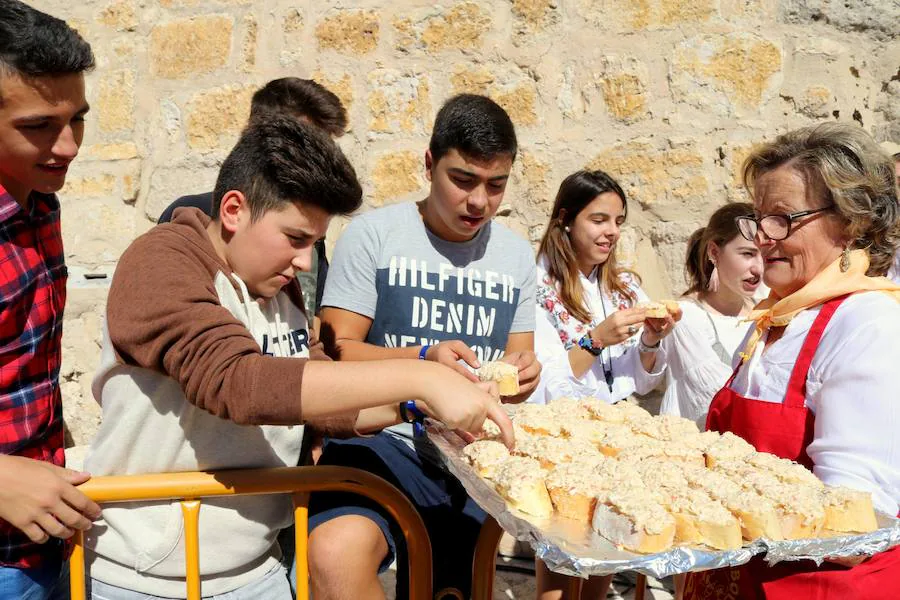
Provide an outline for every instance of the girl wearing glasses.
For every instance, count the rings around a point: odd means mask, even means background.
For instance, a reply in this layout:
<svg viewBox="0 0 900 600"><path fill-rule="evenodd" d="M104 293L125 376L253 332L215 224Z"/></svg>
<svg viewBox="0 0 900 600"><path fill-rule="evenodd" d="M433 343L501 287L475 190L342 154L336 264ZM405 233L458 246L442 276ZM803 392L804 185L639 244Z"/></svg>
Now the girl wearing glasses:
<svg viewBox="0 0 900 600"><path fill-rule="evenodd" d="M648 300L636 275L618 264L615 250L627 213L626 197L619 184L603 171L578 171L565 179L560 186L548 225L538 250L537 287L537 321L535 333L535 350L542 367L541 382L528 401L542 404L561 397L593 396L614 403L635 393L646 394L660 381L665 364L657 359L660 342L674 327L675 321L670 315L665 319L646 319L642 309L635 308L635 303ZM568 577L551 572L539 561L537 567L538 598L556 598L567 587ZM611 577L597 577L584 582L581 598L605 598Z"/></svg>
<svg viewBox="0 0 900 600"><path fill-rule="evenodd" d="M895 435L900 412L897 394L896 352L900 331L900 287L884 277L900 240L900 215L892 165L862 128L847 124L831 123L792 131L755 150L744 164L743 179L752 196L755 216L738 217L740 233L757 244L765 264L764 281L771 289L770 296L749 315L755 324L742 346L740 365L710 404L707 428L736 433L760 450L800 462L828 484L871 492L877 511L896 516L900 507L900 446ZM817 566L812 561L784 562L769 568L761 559L737 568L689 574L684 597L690 600L714 597L805 600L900 598L900 548L865 559L836 559Z"/></svg>
<svg viewBox="0 0 900 600"><path fill-rule="evenodd" d="M748 328L746 319L755 303L754 298L762 281L763 263L756 245L739 234L735 218L753 213L753 205L746 203L730 203L714 212L707 225L694 232L688 243L685 269L690 285L681 302L683 317L679 325L661 344L667 363L665 392L660 409L661 414L671 414L697 421L700 428L704 428L709 403L728 378L733 368L732 359Z"/></svg>

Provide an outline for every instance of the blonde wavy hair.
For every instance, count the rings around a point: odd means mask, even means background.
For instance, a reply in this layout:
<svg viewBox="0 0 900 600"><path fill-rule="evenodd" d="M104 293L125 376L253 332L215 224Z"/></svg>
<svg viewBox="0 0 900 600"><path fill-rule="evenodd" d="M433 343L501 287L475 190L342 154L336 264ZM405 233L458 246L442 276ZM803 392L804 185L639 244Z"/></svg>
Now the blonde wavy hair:
<svg viewBox="0 0 900 600"><path fill-rule="evenodd" d="M893 161L865 131L856 125L837 123L826 123L792 131L779 136L775 140L754 149L745 161L742 171L744 185L752 197L754 183L762 175L788 163L807 179L808 184L820 185L827 195L823 200L834 205L836 214L844 220L851 248L866 250L871 261L867 274L871 276L884 275L890 266L900 241L900 217Z"/></svg>

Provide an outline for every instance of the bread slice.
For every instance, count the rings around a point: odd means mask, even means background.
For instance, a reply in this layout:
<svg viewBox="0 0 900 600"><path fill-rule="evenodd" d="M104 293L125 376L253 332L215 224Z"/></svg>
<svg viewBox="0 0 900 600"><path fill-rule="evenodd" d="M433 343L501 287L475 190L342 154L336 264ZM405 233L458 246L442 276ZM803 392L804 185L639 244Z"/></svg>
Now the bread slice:
<svg viewBox="0 0 900 600"><path fill-rule="evenodd" d="M540 435L548 435L557 437L561 436L560 420L548 405L526 403L518 406L512 418L514 424L520 427L528 433Z"/></svg>
<svg viewBox="0 0 900 600"><path fill-rule="evenodd" d="M600 401L593 398L580 398L560 397L549 402L548 405L553 413L562 421L583 420L587 420L591 418L591 414L588 408L589 405Z"/></svg>
<svg viewBox="0 0 900 600"><path fill-rule="evenodd" d="M748 464L761 470L769 472L785 483L793 483L820 488L824 488L824 483L820 480L808 469L799 463L764 452L755 452L744 459Z"/></svg>
<svg viewBox="0 0 900 600"><path fill-rule="evenodd" d="M480 381L495 381L498 385L499 394L502 396L513 396L518 394L520 390L519 385L518 367L514 365L501 361L492 361L482 363L481 367L475 371Z"/></svg>
<svg viewBox="0 0 900 600"><path fill-rule="evenodd" d="M754 447L747 442L742 438L730 432L725 432L711 444L707 448L705 452L707 467L714 468L718 462L730 460L738 460L752 454L756 451Z"/></svg>
<svg viewBox="0 0 900 600"><path fill-rule="evenodd" d="M645 302L640 302L635 305L635 308L642 309L645 311L645 316L649 318L665 318L670 314L666 306L663 302L647 301Z"/></svg>
<svg viewBox="0 0 900 600"><path fill-rule="evenodd" d="M820 488L793 483L785 483L770 473L762 471L747 471L739 474L739 482L744 488L754 490L761 496L773 502L776 506L781 524L783 540L802 539L816 537L823 528L825 521L825 511Z"/></svg>
<svg viewBox="0 0 900 600"><path fill-rule="evenodd" d="M861 533L873 531L878 528L876 520L871 493L859 491L843 487L834 487L826 486L822 491L825 516L824 529L836 532L850 532Z"/></svg>
<svg viewBox="0 0 900 600"><path fill-rule="evenodd" d="M537 436L533 435L517 441L513 453L520 456L526 456L538 460L544 469L552 469L558 465L570 462L579 458L588 459L594 458L599 461L602 456L595 446L586 440L557 438L548 436Z"/></svg>
<svg viewBox="0 0 900 600"><path fill-rule="evenodd" d="M602 490L602 481L597 475L596 468L599 464L599 460L595 463L577 460L557 467L546 477L546 486L553 505L559 515L563 517L590 524L596 502L596 494Z"/></svg>
<svg viewBox="0 0 900 600"><path fill-rule="evenodd" d="M692 421L673 415L662 415L657 417L632 419L629 423L634 432L659 440L668 442L691 438L700 434L696 424Z"/></svg>
<svg viewBox="0 0 900 600"><path fill-rule="evenodd" d="M599 494L592 519L592 527L600 535L621 547L638 553L652 553L664 551L672 547L675 535L675 519L644 489L623 487L612 491Z"/></svg>
<svg viewBox="0 0 900 600"><path fill-rule="evenodd" d="M510 452L503 443L491 440L479 440L465 446L462 451L464 457L473 467L480 477L490 479L494 475L496 468L510 457Z"/></svg>
<svg viewBox="0 0 900 600"><path fill-rule="evenodd" d="M626 413L621 409L615 407L617 406L603 401L590 402L585 405L589 413L590 418L607 423L625 423Z"/></svg>
<svg viewBox="0 0 900 600"><path fill-rule="evenodd" d="M663 506L674 516L676 527L676 542L687 544L701 544L720 550L736 549L742 546L742 534L739 520L720 502L713 499L705 492L689 488L669 488L672 492Z"/></svg>
<svg viewBox="0 0 900 600"><path fill-rule="evenodd" d="M569 439L575 439L587 441L599 447L599 445L610 432L620 432L627 435L631 432L630 428L621 423L610 423L593 420L567 420L561 422L560 427L563 436Z"/></svg>
<svg viewBox="0 0 900 600"><path fill-rule="evenodd" d="M746 489L722 473L703 469L683 469L683 474L691 486L704 491L714 499L722 503L739 521L743 538L749 540L761 538L780 540L784 538L781 516L775 503L751 489Z"/></svg>
<svg viewBox="0 0 900 600"><path fill-rule="evenodd" d="M538 517L548 517L553 513L553 507L545 483L546 472L540 467L540 463L534 459L525 457L511 456L496 468L490 480L494 485L499 494L506 500L509 506L524 513Z"/></svg>

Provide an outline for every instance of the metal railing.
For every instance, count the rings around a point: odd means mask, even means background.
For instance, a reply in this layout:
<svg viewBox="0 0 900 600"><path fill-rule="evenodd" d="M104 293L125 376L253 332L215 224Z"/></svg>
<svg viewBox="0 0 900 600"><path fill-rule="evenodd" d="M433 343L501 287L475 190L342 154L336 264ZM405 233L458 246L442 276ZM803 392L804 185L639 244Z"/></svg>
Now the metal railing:
<svg viewBox="0 0 900 600"><path fill-rule="evenodd" d="M294 506L296 542L297 599L308 600L309 594L307 543L308 507L309 492L318 491L350 492L364 496L383 506L399 525L407 543L409 566L409 591L411 600L430 600L432 592L432 553L428 535L422 520L409 500L393 486L379 477L357 469L333 466L280 467L279 468L101 477L95 477L78 488L95 502L104 503L156 500L181 500L184 523L187 600L201 600L198 528L201 498L238 495L291 494ZM71 600L85 600L84 534L78 531L74 537L74 550L70 559Z"/></svg>

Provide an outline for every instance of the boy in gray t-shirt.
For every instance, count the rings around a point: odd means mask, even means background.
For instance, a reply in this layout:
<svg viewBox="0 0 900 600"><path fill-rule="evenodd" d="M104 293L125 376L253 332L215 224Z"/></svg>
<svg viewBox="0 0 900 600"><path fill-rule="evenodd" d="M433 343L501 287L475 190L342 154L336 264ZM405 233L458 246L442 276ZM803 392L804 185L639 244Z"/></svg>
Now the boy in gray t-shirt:
<svg viewBox="0 0 900 600"><path fill-rule="evenodd" d="M471 370L486 361L503 360L519 367L520 394L503 401L525 401L538 382L540 368L533 351L535 268L532 249L526 241L492 219L501 201L517 148L513 124L501 107L484 96L462 95L450 99L438 113L425 163L431 191L423 202L399 204L372 211L353 220L337 243L323 298L322 337L341 360L361 360L393 357L432 360L448 364L477 381ZM469 597L474 546L485 515L454 477L428 459L432 446L423 438L414 438L412 427L405 423L369 437L327 442L319 463L358 467L378 474L402 490L417 507L429 531L434 553L434 591L452 588ZM314 596L332 598L380 598L377 575L398 553L397 598L406 598L407 575L402 536L384 510L350 494L314 494L311 504L309 555Z"/></svg>

